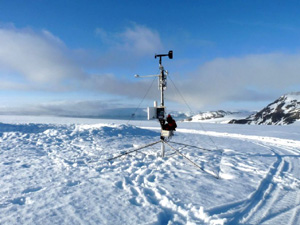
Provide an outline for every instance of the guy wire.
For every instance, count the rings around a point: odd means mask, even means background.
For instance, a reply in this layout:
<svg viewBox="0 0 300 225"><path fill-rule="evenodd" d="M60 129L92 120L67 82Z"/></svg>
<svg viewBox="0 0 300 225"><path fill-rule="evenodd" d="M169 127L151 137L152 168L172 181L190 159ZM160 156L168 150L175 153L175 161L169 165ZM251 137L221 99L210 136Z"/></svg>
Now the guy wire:
<svg viewBox="0 0 300 225"><path fill-rule="evenodd" d="M170 75L167 76L170 78L170 79L177 92L178 92L184 102L192 114L196 114L194 112L189 105L182 94L181 93L173 81ZM216 149L217 150L219 149L215 142L212 138L211 136L207 135L210 140L214 145L214 146ZM198 123L202 130L207 133L207 131L201 123L202 122Z"/></svg>
<svg viewBox="0 0 300 225"><path fill-rule="evenodd" d="M133 114L134 116L135 114L140 107L142 103L148 94L153 85L154 81L156 78L153 78L153 79L150 86L149 87L147 91L141 101L138 106L135 110ZM131 121L133 117L132 115L128 121L127 121L126 125L128 125Z"/></svg>

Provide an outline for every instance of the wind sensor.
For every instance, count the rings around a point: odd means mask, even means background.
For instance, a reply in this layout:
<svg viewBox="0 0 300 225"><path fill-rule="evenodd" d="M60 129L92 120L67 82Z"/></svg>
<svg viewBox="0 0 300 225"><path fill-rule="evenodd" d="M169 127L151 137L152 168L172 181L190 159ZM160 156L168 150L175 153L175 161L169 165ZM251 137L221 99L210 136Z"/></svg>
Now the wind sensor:
<svg viewBox="0 0 300 225"><path fill-rule="evenodd" d="M155 58L159 57L160 58L159 63L160 65L161 63L161 57L167 56L170 58L168 59L173 59L173 51L171 50L167 53L169 54L155 54Z"/></svg>

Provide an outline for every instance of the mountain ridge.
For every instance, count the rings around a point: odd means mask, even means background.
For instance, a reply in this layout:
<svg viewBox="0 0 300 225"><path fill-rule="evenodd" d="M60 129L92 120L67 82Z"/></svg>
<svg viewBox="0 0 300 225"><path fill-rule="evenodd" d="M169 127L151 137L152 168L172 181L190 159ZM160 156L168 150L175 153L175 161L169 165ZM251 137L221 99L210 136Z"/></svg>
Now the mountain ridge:
<svg viewBox="0 0 300 225"><path fill-rule="evenodd" d="M263 125L261 124L270 125L286 125L291 124L300 119L300 92L292 92L281 96L277 99L258 112L247 117L248 118L238 120L234 119L228 123L235 124L254 124Z"/></svg>

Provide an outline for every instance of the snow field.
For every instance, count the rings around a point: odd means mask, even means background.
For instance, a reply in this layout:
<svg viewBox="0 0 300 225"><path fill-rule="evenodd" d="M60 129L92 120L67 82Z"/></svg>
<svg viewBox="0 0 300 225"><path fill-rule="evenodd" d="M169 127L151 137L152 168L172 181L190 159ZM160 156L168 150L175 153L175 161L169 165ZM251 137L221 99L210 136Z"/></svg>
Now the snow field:
<svg viewBox="0 0 300 225"><path fill-rule="evenodd" d="M0 187L0 224L299 224L300 200L299 141L288 138L288 134L280 128L275 132L263 127L263 131L252 134L253 125L248 128L232 125L228 128L223 125L211 126L207 132L199 129L194 125L183 125L178 130L172 141L205 148L211 151L170 143L175 148L199 165L207 172L200 170L178 155L170 148L166 146L166 158L160 158L160 143L140 151L109 162L107 159L124 152L159 140L159 131L155 127L141 128L137 126L120 124L108 124L103 121L96 124L26 124L0 123ZM290 128L292 138L297 135L295 126ZM221 179L215 178L208 173L217 174Z"/></svg>

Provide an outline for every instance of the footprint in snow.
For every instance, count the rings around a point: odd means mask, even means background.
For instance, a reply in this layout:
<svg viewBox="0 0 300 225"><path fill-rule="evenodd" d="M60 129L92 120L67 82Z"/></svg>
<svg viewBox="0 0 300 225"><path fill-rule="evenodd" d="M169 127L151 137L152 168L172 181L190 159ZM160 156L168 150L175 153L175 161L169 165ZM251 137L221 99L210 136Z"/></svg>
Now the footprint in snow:
<svg viewBox="0 0 300 225"><path fill-rule="evenodd" d="M154 182L156 178L156 176L154 175L149 175L147 178L148 181L150 182Z"/></svg>
<svg viewBox="0 0 300 225"><path fill-rule="evenodd" d="M16 198L12 200L10 200L11 203L17 205L25 205L26 203L26 198L24 197L20 197Z"/></svg>
<svg viewBox="0 0 300 225"><path fill-rule="evenodd" d="M30 168L31 166L27 164L24 164L20 166L23 168Z"/></svg>
<svg viewBox="0 0 300 225"><path fill-rule="evenodd" d="M145 165L145 163L143 162L136 162L138 163L134 163L133 166L136 167L141 167Z"/></svg>
<svg viewBox="0 0 300 225"><path fill-rule="evenodd" d="M70 187L75 186L81 183L80 181L69 180L68 182L67 180L67 186Z"/></svg>
<svg viewBox="0 0 300 225"><path fill-rule="evenodd" d="M130 199L129 198L129 202L133 205L137 206L141 206L143 204L138 203L136 198L134 197Z"/></svg>
<svg viewBox="0 0 300 225"><path fill-rule="evenodd" d="M123 186L123 182L122 181L118 181L114 183L115 186L120 189L124 189Z"/></svg>
<svg viewBox="0 0 300 225"><path fill-rule="evenodd" d="M157 187L157 190L159 194L164 195L168 194L167 191L159 187Z"/></svg>
<svg viewBox="0 0 300 225"><path fill-rule="evenodd" d="M22 194L30 193L35 192L36 192L42 189L42 187L32 187L28 188L23 191L22 190Z"/></svg>
<svg viewBox="0 0 300 225"><path fill-rule="evenodd" d="M130 192L131 190L132 195L137 196L138 196L139 193L138 192L134 187L130 187Z"/></svg>
<svg viewBox="0 0 300 225"><path fill-rule="evenodd" d="M133 184L130 178L129 177L125 177L123 183L126 185L133 185Z"/></svg>
<svg viewBox="0 0 300 225"><path fill-rule="evenodd" d="M144 176L142 175L138 175L135 180L137 183L137 184L142 185L140 184L144 183Z"/></svg>
<svg viewBox="0 0 300 225"><path fill-rule="evenodd" d="M146 198L149 203L156 205L158 205L158 200L155 195L155 192L152 190L148 188L144 188L144 190L143 191Z"/></svg>

